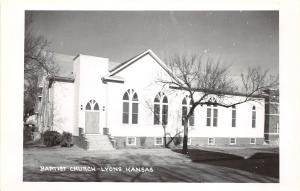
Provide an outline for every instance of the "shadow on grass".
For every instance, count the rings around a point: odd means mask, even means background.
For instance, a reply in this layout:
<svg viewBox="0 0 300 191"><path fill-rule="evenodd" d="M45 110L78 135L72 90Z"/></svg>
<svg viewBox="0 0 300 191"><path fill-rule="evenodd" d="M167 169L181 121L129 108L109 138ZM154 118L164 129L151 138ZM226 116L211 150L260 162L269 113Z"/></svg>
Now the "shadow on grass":
<svg viewBox="0 0 300 191"><path fill-rule="evenodd" d="M256 153L249 158L245 158L240 156L226 153L210 151L197 149L189 149L189 155L192 161L194 162L212 165L221 166L246 171L257 174L272 177L279 179L279 153L259 152ZM176 152L181 152L181 150L173 150Z"/></svg>

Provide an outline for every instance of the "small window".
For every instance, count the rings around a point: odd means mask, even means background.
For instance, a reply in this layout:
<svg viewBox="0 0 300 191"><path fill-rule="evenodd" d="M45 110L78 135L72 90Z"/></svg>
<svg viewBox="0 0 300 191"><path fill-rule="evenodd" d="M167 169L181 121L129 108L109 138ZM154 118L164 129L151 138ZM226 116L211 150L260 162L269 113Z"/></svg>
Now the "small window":
<svg viewBox="0 0 300 191"><path fill-rule="evenodd" d="M256 138L250 138L250 144L256 144Z"/></svg>
<svg viewBox="0 0 300 191"><path fill-rule="evenodd" d="M236 138L230 138L230 145L235 145L236 143Z"/></svg>
<svg viewBox="0 0 300 191"><path fill-rule="evenodd" d="M157 95L154 100L154 102L159 103L160 101L159 95Z"/></svg>
<svg viewBox="0 0 300 191"><path fill-rule="evenodd" d="M168 100L166 96L163 98L163 103L168 103Z"/></svg>
<svg viewBox="0 0 300 191"><path fill-rule="evenodd" d="M138 101L138 97L136 93L134 93L132 101L133 100L134 101Z"/></svg>
<svg viewBox="0 0 300 191"><path fill-rule="evenodd" d="M42 100L42 96L39 96L38 99L40 103Z"/></svg>
<svg viewBox="0 0 300 191"><path fill-rule="evenodd" d="M208 145L215 145L215 138L208 138Z"/></svg>
<svg viewBox="0 0 300 191"><path fill-rule="evenodd" d="M92 104L88 103L85 108L87 110L91 110L91 105Z"/></svg>
<svg viewBox="0 0 300 191"><path fill-rule="evenodd" d="M99 110L99 106L98 103L95 103L94 108L94 110Z"/></svg>
<svg viewBox="0 0 300 191"><path fill-rule="evenodd" d="M136 137L127 137L127 143L125 143L129 146L135 146L136 144Z"/></svg>
<svg viewBox="0 0 300 191"><path fill-rule="evenodd" d="M163 145L163 138L161 137L156 137L155 140L155 145Z"/></svg>
<svg viewBox="0 0 300 191"><path fill-rule="evenodd" d="M129 100L129 97L127 92L125 92L125 94L123 96L123 100Z"/></svg>

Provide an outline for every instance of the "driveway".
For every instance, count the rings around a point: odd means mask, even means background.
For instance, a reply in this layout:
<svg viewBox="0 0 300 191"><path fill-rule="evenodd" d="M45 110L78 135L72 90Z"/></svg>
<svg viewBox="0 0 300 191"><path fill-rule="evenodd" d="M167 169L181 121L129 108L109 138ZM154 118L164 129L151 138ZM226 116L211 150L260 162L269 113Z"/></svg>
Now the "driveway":
<svg viewBox="0 0 300 191"><path fill-rule="evenodd" d="M212 164L207 164L199 162L193 162L189 156L174 152L168 149L132 149L108 151L85 151L75 146L71 148L62 148L60 147L46 148L42 146L37 146L29 148L24 148L24 154L23 181L46 181L97 182L101 181L110 182L198 182L278 182L277 178L257 174L238 169Z"/></svg>

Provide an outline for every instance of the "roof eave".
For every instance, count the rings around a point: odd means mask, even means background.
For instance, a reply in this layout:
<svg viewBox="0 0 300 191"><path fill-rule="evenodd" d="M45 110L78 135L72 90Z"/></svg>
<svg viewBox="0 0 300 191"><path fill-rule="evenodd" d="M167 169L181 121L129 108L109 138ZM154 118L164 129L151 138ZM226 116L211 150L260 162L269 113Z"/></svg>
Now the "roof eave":
<svg viewBox="0 0 300 191"><path fill-rule="evenodd" d="M111 82L120 83L124 83L125 82L124 79L119 79L108 77L103 77L102 79L103 83Z"/></svg>
<svg viewBox="0 0 300 191"><path fill-rule="evenodd" d="M244 93L238 92L225 92L225 91L223 92L211 91L211 94L222 94L232 96L240 96L244 97L247 96L253 98L265 98L265 96L263 95L252 95L250 96ZM169 86L170 89L177 89L185 91L183 87ZM196 92L203 92L203 90L192 89Z"/></svg>
<svg viewBox="0 0 300 191"><path fill-rule="evenodd" d="M52 84L54 81L63 82L74 83L75 79L76 78L71 77L67 77L55 76L49 76L51 77L47 77L47 79L49 82L48 88L51 88Z"/></svg>

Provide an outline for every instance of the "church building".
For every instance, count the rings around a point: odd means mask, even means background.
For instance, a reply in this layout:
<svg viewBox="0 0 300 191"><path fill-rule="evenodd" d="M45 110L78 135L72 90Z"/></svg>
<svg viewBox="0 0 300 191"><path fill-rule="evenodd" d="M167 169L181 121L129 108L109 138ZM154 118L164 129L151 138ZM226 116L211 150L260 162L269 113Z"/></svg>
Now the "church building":
<svg viewBox="0 0 300 191"><path fill-rule="evenodd" d="M185 91L160 84L159 79L172 78L169 74L169 69L159 57L150 49L122 63L111 62L108 58L97 57L79 54L75 57L58 55L56 60L61 69L56 76L46 77L40 87L41 92L38 109L38 125L41 132L51 129L60 132L66 131L72 133L74 142L78 146L87 150L142 147L147 148L162 147L165 141L163 137L166 133L170 138L176 135L183 137L183 129L182 118L190 110L190 99ZM189 121L189 134L188 145L196 146L207 145L243 145L248 146L264 144L265 98L258 98L254 101L250 101L228 108L212 105L197 106L193 115ZM243 95L237 95L230 99L237 99ZM195 94L201 95L201 91Z"/></svg>

